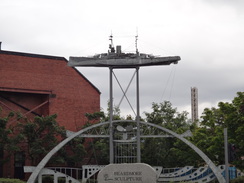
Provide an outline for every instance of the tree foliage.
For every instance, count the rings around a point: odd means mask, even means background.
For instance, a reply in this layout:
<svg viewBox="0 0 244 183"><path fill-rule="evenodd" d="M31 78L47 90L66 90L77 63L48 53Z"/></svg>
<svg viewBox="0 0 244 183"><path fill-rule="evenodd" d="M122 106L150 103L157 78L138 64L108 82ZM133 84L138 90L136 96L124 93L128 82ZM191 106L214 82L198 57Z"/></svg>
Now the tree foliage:
<svg viewBox="0 0 244 183"><path fill-rule="evenodd" d="M235 145L237 149L236 153L237 157L232 163L242 170L244 169L244 161L242 160L244 156L244 92L238 92L236 97L230 102L219 102L218 107L206 108L202 114L199 127L187 119L187 112L178 112L177 108L173 108L171 103L167 101L152 104L152 112L145 112L145 121L159 125L175 132L181 134L190 129L193 133L193 137L186 137L206 154L215 164L224 164L224 137L223 133L224 127L228 129L228 142ZM13 153L19 151L26 151L27 155L26 157L30 157L33 165L35 165L54 147L65 137L65 128L59 126L56 120L56 115L41 117L36 117L32 120L25 118L19 114L10 112L9 115L0 118L0 150L4 150ZM203 160L189 147L181 141L176 138L144 138L141 144L142 162L155 166L172 167L176 167L188 165L199 166L204 164ZM51 161L63 163L68 162L73 166L78 165L87 155L95 160L91 163L104 164L109 164L109 139L90 139L86 141L82 138L76 138L65 146ZM97 122L108 121L110 115L109 102L108 104L107 113L102 112L98 112L91 114L86 114L88 121L84 128ZM113 111L113 120L125 119L120 116L120 110L116 105ZM9 121L15 117L19 123L14 127L7 125Z"/></svg>
<svg viewBox="0 0 244 183"><path fill-rule="evenodd" d="M23 150L24 148L27 154L26 158L27 156L31 161L33 165L35 165L52 149L58 144L60 140L66 137L65 129L64 127L60 127L56 121L56 119L57 115L51 115L49 116L41 117L37 116L32 120L25 118L24 117L19 120L18 127L18 131L24 138L24 139L21 145Z"/></svg>
<svg viewBox="0 0 244 183"><path fill-rule="evenodd" d="M113 120L118 120L122 119L121 114L120 108L119 107L115 105L114 107L113 105L113 111L112 109L113 116ZM104 118L103 120L105 121L109 121L110 117L110 100L107 104L107 115L105 112L104 115L105 113Z"/></svg>
<svg viewBox="0 0 244 183"><path fill-rule="evenodd" d="M86 147L86 151L88 152L90 156L88 161L86 162L89 164L97 164L102 165L109 164L109 139L105 138L106 139L91 138L93 139L89 139L89 143L87 143ZM110 110L109 106L109 102L108 101L107 113L106 113L103 111L91 113L86 113L85 116L86 116L88 121L87 122L83 127L84 128L91 126L95 122L105 122L109 120ZM120 112L119 108L115 108L117 109L114 109L115 114L114 115L117 119L120 118ZM97 130L101 132L103 130Z"/></svg>
<svg viewBox="0 0 244 183"><path fill-rule="evenodd" d="M228 128L228 142L231 144L235 144L236 148L236 157L235 161L231 162L232 163L241 169L244 169L244 161L242 160L244 155L244 92L237 92L237 96L230 102L219 102L217 108L214 107L210 109L208 108L205 109L201 117L202 119L200 126L195 132L193 140L199 148L203 150L206 154L218 164L224 164L224 137L223 132L224 128Z"/></svg>
<svg viewBox="0 0 244 183"><path fill-rule="evenodd" d="M1 166L9 160L9 159L15 152L20 150L20 149L17 145L22 139L22 135L20 134L14 135L14 127L8 125L8 122L12 120L14 118L15 114L14 112L10 112L7 116L2 116L2 109L0 108L0 148L0 166ZM9 152L7 156L4 157L4 152Z"/></svg>
<svg viewBox="0 0 244 183"><path fill-rule="evenodd" d="M2 164L10 159L5 159L7 154L9 158L17 152L23 152L26 158L30 160L31 165L37 165L43 157L61 141L66 137L66 129L60 126L56 120L57 116L56 114L48 116L35 116L34 119L29 119L23 116L22 114L14 112L10 112L6 117L0 117L0 148L1 152L0 163ZM48 163L55 165L76 165L80 163L83 159L86 153L85 149L83 145L84 139L77 137L70 142L64 147L54 155ZM9 121L16 122L9 126ZM3 158L3 154L5 154L5 158Z"/></svg>
<svg viewBox="0 0 244 183"><path fill-rule="evenodd" d="M151 113L145 112L144 112L146 117L146 121L152 123L162 126L173 131L177 132L177 130L182 130L182 128L188 129L189 128L189 124L187 120L187 115L189 114L185 111L181 112L181 113L177 111L177 108L173 108L171 103L169 101L165 101L161 103L153 103L152 106L153 111Z"/></svg>
<svg viewBox="0 0 244 183"><path fill-rule="evenodd" d="M63 161L65 161L67 166L74 167L78 167L82 166L83 161L87 154L87 152L85 148L85 139L81 137L77 137L72 140L66 145L61 149L61 152L59 152L59 157L62 157L63 159Z"/></svg>
<svg viewBox="0 0 244 183"><path fill-rule="evenodd" d="M142 155L142 161L151 165L169 167L174 167L181 166L192 161L195 156L189 156L189 151L192 151L189 147L179 140L175 138L146 138L143 144ZM145 112L146 117L146 121L152 123L156 124L171 130L179 134L181 134L190 129L191 126L189 121L187 119L187 112L184 111L180 113L177 109L172 107L172 105L169 101L165 101L161 103L153 103L152 106L153 111L151 113Z"/></svg>
<svg viewBox="0 0 244 183"><path fill-rule="evenodd" d="M57 116L56 114L48 116L42 117L36 116L32 121L26 118L22 118L19 123L18 126L20 134L22 134L24 138L23 145L24 143L24 148L28 156L31 160L33 166L40 162L41 159L61 141L66 137L66 129L58 124L56 120ZM48 163L51 165L57 165L80 166L81 163L86 154L86 152L83 144L85 139L78 137L76 137L62 148L62 149L55 154Z"/></svg>

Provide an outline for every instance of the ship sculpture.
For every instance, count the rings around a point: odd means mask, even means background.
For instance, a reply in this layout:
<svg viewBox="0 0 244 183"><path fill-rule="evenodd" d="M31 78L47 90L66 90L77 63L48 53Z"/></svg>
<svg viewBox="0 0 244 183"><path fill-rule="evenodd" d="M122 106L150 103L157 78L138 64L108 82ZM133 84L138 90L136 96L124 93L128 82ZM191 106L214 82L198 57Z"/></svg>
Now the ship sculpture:
<svg viewBox="0 0 244 183"><path fill-rule="evenodd" d="M181 60L182 59L178 56L173 56L163 57L155 56L151 54L139 53L138 49L137 48L137 35L136 38L136 53L123 53L121 47L122 46L116 46L116 49L114 48L113 43L113 36L111 35L109 40L112 42L109 45L109 49L107 53L96 54L96 55L88 57L70 57L69 60L68 65L72 67L78 66L87 67L103 67L124 68L133 68L142 66L163 65L177 64L179 60Z"/></svg>

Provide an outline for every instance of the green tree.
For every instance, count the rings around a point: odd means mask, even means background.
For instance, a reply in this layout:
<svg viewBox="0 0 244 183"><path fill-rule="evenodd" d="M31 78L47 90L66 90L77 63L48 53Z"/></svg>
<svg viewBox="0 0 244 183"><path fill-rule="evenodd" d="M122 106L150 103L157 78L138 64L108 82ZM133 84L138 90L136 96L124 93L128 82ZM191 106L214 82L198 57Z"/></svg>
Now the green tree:
<svg viewBox="0 0 244 183"><path fill-rule="evenodd" d="M32 165L36 165L45 155L62 141L66 136L66 129L58 124L56 120L57 116L56 114L48 116L42 117L37 116L32 120L22 117L19 122L18 127L19 132L24 137L22 149L26 152L27 157L31 159ZM87 153L84 147L84 138L76 137L67 144L62 148L52 157L48 163L51 167L51 165L58 166L56 165L76 166L80 166L84 158Z"/></svg>
<svg viewBox="0 0 244 183"><path fill-rule="evenodd" d="M218 165L220 164L224 164L224 153L223 130L221 127L217 126L210 128L203 126L205 127L201 127L197 128L193 131L193 135L190 139L193 143L209 157L214 163ZM201 160L199 160L199 165L206 164Z"/></svg>
<svg viewBox="0 0 244 183"><path fill-rule="evenodd" d="M85 157L86 157L87 153L87 152L84 145L85 143L85 138L80 137L76 137L67 144L61 149L59 153L59 157L63 157L64 162L65 161L67 166L74 167L81 167Z"/></svg>
<svg viewBox="0 0 244 183"><path fill-rule="evenodd" d="M178 128L184 128L188 129L189 127L189 122L187 121L187 117L188 113L185 111L184 111L181 113L177 111L177 108L173 108L171 103L169 101L165 101L161 103L153 103L152 106L153 111L151 113L145 112L144 112L146 117L146 121L152 123L159 125L176 132L180 129Z"/></svg>
<svg viewBox="0 0 244 183"><path fill-rule="evenodd" d="M201 129L198 129L195 135L195 139L193 139L196 144L207 154L212 158L216 160L218 163L223 164L224 162L224 141L223 132L224 128L228 128L228 142L235 145L237 149L236 153L237 157L233 164L234 164L241 169L244 169L244 161L240 158L244 156L244 92L237 92L237 96L230 102L219 102L217 108L206 108L201 116L202 120L201 125ZM202 138L196 136L200 135L198 134L202 134Z"/></svg>
<svg viewBox="0 0 244 183"><path fill-rule="evenodd" d="M87 147L87 151L90 152L90 157L89 162L100 164L109 164L109 139L107 138L102 139L94 138L89 141L89 146ZM82 128L87 127L97 122L101 122L109 121L110 117L110 102L108 102L107 105L107 110L106 112L102 111L93 113L92 114L88 113L86 113L87 121L86 125ZM118 106L113 106L113 120L124 120L125 118L120 116L120 110ZM97 129L96 132L100 131L101 134L103 134L104 127L102 125L101 129ZM126 120L132 120L131 114L126 117Z"/></svg>
<svg viewBox="0 0 244 183"><path fill-rule="evenodd" d="M22 147L25 151L27 156L25 156L31 159L32 165L36 165L45 155L59 143L59 141L66 137L66 132L64 127L60 127L56 121L56 119L57 115L51 115L49 116L42 117L36 116L33 120L33 121L23 117L19 120L18 126L18 130L20 134L22 134L24 138ZM61 161L61 158L53 157L53 160L57 160Z"/></svg>
<svg viewBox="0 0 244 183"><path fill-rule="evenodd" d="M61 141L66 137L66 128L59 126L58 122L56 121L57 115L43 116L36 116L32 119L29 119L23 116L21 113L11 112L5 117L1 117L7 112L0 110L0 169L3 164L9 160L12 155L16 152L25 152L25 157L31 161L32 165L37 165L42 158ZM50 165L61 165L76 166L80 166L86 154L87 154L83 144L84 142L84 138L77 137L70 142L54 155L48 163ZM15 121L14 125L9 125L9 121ZM97 117L97 114L93 116Z"/></svg>
<svg viewBox="0 0 244 183"><path fill-rule="evenodd" d="M87 157L88 159L86 163L89 164L98 164L102 165L109 164L109 139L105 138L105 139L96 138L92 138L87 140L88 142L86 148L87 153L89 157ZM85 128L90 126L98 122L104 122L109 120L109 111L106 113L103 111L99 111L101 112L87 113L84 115L87 117L87 121L85 125L81 128ZM120 115L119 109L118 108L114 110L116 111L115 116L118 119ZM97 132L101 134L103 134L103 127L100 127L100 129L96 129ZM109 110L109 103L108 102L108 106L107 110Z"/></svg>
<svg viewBox="0 0 244 183"><path fill-rule="evenodd" d="M169 167L174 167L188 165L193 161L193 156L189 156L189 151L192 152L192 151L189 147L179 140L175 138L147 138L144 142L142 148L142 161L151 165ZM188 130L189 130L191 126L190 123L187 119L187 112L183 111L182 113L178 112L176 108L173 108L171 103L169 101L165 101L161 103L153 103L152 106L153 111L151 113L145 112L146 117L146 121L152 123L156 124L171 130L179 134L183 133Z"/></svg>
<svg viewBox="0 0 244 183"><path fill-rule="evenodd" d="M121 112L119 107L115 105L114 107L113 105L113 120L118 120L123 119L120 114ZM108 102L107 105L107 113L104 113L104 117L103 120L105 121L109 121L110 117L110 102Z"/></svg>
<svg viewBox="0 0 244 183"><path fill-rule="evenodd" d="M109 164L109 139L107 138L105 139L94 139L94 141L90 144L92 148L93 152L93 157L95 161L93 161L100 165L104 165Z"/></svg>
<svg viewBox="0 0 244 183"><path fill-rule="evenodd" d="M103 111L99 111L99 112L90 113L86 113L85 115L88 121L87 122L88 124L91 123L97 122L101 120L102 121L106 118L105 113Z"/></svg>
<svg viewBox="0 0 244 183"><path fill-rule="evenodd" d="M3 117L2 110L2 108L0 108L0 167L2 167L4 163L5 163L10 160L9 159L15 152L20 151L20 149L17 145L22 139L22 138L21 134L13 135L14 131L14 127L8 125L9 121L10 121L15 118L15 114L14 112L10 112L7 116ZM4 152L8 152L8 154L7 154ZM4 155L8 155L6 156L4 158Z"/></svg>

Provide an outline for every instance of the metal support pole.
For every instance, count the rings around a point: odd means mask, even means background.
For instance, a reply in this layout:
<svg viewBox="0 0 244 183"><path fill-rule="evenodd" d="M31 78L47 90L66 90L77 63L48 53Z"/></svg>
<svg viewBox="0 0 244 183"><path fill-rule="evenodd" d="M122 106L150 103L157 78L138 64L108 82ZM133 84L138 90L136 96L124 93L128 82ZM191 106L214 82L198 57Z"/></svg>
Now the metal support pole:
<svg viewBox="0 0 244 183"><path fill-rule="evenodd" d="M110 101L109 99L110 105L110 110L109 123L110 121L109 128L109 138L110 160L110 164L114 163L114 152L113 135L113 123L112 125L113 117L113 74L112 76L113 69L112 67L108 68L110 69L110 77L109 75L110 79L109 78L110 82Z"/></svg>
<svg viewBox="0 0 244 183"><path fill-rule="evenodd" d="M224 128L224 140L225 154L225 173L226 183L229 183L229 170L228 155L228 139L227 128Z"/></svg>
<svg viewBox="0 0 244 183"><path fill-rule="evenodd" d="M139 67L136 67L136 73L137 73L136 77L137 75L136 80L136 88L137 92L136 90L137 100L137 114L136 118L137 124L137 163L140 163L141 161L141 149L140 144L141 146L140 142L141 144L140 135L140 108L139 93Z"/></svg>

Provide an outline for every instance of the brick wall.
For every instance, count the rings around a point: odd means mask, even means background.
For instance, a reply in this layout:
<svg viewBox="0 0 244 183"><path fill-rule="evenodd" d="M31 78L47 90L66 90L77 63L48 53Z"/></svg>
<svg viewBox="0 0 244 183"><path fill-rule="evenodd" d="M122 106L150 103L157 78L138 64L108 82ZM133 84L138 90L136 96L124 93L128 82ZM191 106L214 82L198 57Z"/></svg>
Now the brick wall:
<svg viewBox="0 0 244 183"><path fill-rule="evenodd" d="M85 113L92 113L100 110L100 91L80 73L75 69L67 66L67 60L62 57L46 56L42 55L3 51L0 50L0 106L6 114L12 110L20 112L28 117L35 114L42 115L46 115L57 114L57 121L61 127L62 125L67 129L73 131L78 131L86 123ZM14 161L12 158L8 164L3 173L5 177L8 176L13 177L14 173ZM12 121L13 125L17 121ZM26 165L30 164L26 161Z"/></svg>
<svg viewBox="0 0 244 183"><path fill-rule="evenodd" d="M20 54L11 52L1 51L0 54L0 89L4 90L8 90L12 89L14 91L27 93L42 93L46 95L54 94L49 99L49 114L58 114L58 118L57 120L61 126L65 126L68 130L77 131L86 121L84 114L88 112L92 113L100 110L100 93L97 88L92 85L86 78L75 69L67 66L67 60L62 57L55 57L20 53ZM32 95L28 101L23 101L25 102L24 106L29 105L35 100Z"/></svg>

